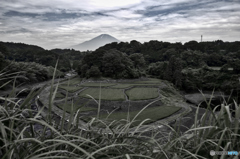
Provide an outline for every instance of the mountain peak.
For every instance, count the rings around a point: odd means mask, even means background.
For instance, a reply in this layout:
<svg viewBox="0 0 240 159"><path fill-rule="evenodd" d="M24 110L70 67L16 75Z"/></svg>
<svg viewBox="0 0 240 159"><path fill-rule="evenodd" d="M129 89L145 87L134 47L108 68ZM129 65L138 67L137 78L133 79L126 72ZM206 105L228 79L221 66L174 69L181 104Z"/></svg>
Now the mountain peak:
<svg viewBox="0 0 240 159"><path fill-rule="evenodd" d="M108 34L102 34L96 37L97 38L101 38L99 39L105 38L109 38L116 39L117 41L117 39ZM95 38L94 37L94 39L95 39Z"/></svg>
<svg viewBox="0 0 240 159"><path fill-rule="evenodd" d="M71 47L71 48L82 51L91 50L95 50L100 47L113 42L120 42L119 40L115 38L108 34L102 34L88 41L86 41L77 45Z"/></svg>

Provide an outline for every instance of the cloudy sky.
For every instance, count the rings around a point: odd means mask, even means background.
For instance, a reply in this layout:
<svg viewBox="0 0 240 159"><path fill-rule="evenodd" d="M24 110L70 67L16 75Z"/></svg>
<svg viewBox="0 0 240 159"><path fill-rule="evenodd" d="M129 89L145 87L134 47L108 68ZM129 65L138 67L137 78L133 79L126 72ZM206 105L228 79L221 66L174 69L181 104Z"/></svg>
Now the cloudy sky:
<svg viewBox="0 0 240 159"><path fill-rule="evenodd" d="M202 34L204 41L211 41L220 39L224 41L240 41L240 0L144 0L76 0L0 0L0 41L19 42L30 44L38 45L47 49L58 48L63 48L71 46L93 38L101 34L109 34L122 41L127 41L136 40L143 43L151 40L155 40L173 42L186 42L192 40L200 41Z"/></svg>

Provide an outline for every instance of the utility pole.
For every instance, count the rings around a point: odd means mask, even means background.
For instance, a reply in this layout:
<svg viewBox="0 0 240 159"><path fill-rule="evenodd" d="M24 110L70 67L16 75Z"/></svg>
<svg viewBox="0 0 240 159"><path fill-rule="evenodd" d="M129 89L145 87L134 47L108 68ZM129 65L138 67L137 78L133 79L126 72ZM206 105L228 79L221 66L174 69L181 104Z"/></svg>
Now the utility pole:
<svg viewBox="0 0 240 159"><path fill-rule="evenodd" d="M202 43L202 38L203 36L201 34L201 41Z"/></svg>

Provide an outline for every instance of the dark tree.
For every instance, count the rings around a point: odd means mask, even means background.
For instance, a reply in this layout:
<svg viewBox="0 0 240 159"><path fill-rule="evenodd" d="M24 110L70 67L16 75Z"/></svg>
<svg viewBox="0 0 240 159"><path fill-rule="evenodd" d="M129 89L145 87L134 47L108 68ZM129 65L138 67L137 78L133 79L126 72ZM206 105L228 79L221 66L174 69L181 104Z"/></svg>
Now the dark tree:
<svg viewBox="0 0 240 159"><path fill-rule="evenodd" d="M97 78L101 77L101 73L98 67L96 66L91 66L91 68L87 71L86 76L87 78L94 77L92 78Z"/></svg>
<svg viewBox="0 0 240 159"><path fill-rule="evenodd" d="M144 67L145 65L145 60L143 55L139 53L135 53L130 55L129 56L129 57L133 62L135 69L139 69Z"/></svg>
<svg viewBox="0 0 240 159"><path fill-rule="evenodd" d="M5 66L5 57L0 51L0 72Z"/></svg>
<svg viewBox="0 0 240 159"><path fill-rule="evenodd" d="M175 56L172 56L169 61L165 76L165 79L173 83L178 87L181 88L182 82L182 62L180 58L176 58Z"/></svg>

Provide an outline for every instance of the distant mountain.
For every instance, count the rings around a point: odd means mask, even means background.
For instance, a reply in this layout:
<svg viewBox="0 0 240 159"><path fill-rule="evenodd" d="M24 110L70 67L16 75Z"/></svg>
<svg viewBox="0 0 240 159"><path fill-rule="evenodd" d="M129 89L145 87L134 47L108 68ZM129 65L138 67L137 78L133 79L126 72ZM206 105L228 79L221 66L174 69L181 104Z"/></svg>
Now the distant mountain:
<svg viewBox="0 0 240 159"><path fill-rule="evenodd" d="M76 50L84 51L91 50L93 51L100 47L113 42L119 42L121 41L107 34L102 34L88 41L86 41L77 45L72 46L69 48L72 48Z"/></svg>

